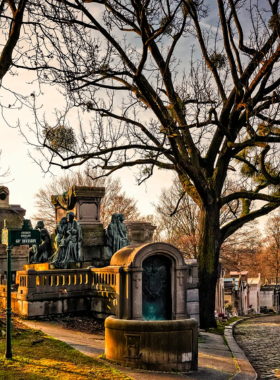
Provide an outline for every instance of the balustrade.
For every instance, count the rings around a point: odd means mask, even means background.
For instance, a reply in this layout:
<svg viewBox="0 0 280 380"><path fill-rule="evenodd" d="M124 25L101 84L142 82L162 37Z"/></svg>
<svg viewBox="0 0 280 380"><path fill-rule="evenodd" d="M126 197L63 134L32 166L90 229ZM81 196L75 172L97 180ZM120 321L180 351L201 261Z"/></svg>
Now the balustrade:
<svg viewBox="0 0 280 380"><path fill-rule="evenodd" d="M48 270L42 271L30 270L17 272L17 282L19 286L19 293L60 293L62 288L68 292L80 290L105 290L116 291L117 285L118 283L119 269L106 267L106 268L77 269L69 270Z"/></svg>
<svg viewBox="0 0 280 380"><path fill-rule="evenodd" d="M68 270L52 270L38 271L30 269L26 271L21 271L17 273L19 288L19 293L58 293L63 291L66 292L82 290L90 290L90 285L89 278L92 278L92 273L90 269Z"/></svg>

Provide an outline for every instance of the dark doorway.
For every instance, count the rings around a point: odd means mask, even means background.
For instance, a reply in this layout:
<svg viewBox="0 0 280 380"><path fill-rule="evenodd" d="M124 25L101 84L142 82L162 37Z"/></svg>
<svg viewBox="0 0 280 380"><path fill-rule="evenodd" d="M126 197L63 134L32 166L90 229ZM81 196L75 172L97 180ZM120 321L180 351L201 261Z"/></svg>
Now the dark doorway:
<svg viewBox="0 0 280 380"><path fill-rule="evenodd" d="M171 295L171 277L170 273L171 265L171 260L161 254L149 257L143 261L143 270L142 293L142 312L144 320L167 320L171 319L172 312Z"/></svg>

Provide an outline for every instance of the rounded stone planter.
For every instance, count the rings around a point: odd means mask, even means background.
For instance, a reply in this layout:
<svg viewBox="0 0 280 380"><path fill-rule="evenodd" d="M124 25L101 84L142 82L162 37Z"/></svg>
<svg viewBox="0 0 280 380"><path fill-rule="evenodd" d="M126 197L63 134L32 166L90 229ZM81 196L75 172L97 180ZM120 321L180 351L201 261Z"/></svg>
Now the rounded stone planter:
<svg viewBox="0 0 280 380"><path fill-rule="evenodd" d="M106 358L136 368L167 371L174 370L181 371L196 370L198 365L198 343L197 322L195 319L177 320L153 321L123 320L110 316L105 321L105 350Z"/></svg>

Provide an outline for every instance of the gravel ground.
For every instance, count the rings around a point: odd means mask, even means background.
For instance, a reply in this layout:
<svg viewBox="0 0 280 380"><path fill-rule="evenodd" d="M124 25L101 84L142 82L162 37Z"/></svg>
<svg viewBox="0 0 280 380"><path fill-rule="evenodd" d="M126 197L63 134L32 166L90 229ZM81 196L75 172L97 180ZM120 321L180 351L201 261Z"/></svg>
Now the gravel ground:
<svg viewBox="0 0 280 380"><path fill-rule="evenodd" d="M258 375L258 379L280 379L280 315L273 315L275 316L259 317L261 318L250 319L237 325L235 329L235 338L240 347L242 348Z"/></svg>

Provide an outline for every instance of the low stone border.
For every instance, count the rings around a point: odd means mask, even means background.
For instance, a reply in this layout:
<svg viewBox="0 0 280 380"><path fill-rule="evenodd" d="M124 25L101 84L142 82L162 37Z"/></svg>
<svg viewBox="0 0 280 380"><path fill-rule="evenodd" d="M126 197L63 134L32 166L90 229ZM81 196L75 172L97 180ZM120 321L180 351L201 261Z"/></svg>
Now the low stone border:
<svg viewBox="0 0 280 380"><path fill-rule="evenodd" d="M228 326L225 327L224 335L230 350L234 358L236 365L239 369L239 372L230 379L232 380L256 380L258 376L243 351L238 345L233 336L234 327L238 324L249 318L245 318L237 321Z"/></svg>

